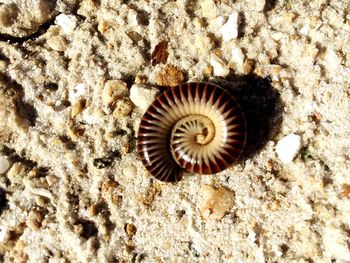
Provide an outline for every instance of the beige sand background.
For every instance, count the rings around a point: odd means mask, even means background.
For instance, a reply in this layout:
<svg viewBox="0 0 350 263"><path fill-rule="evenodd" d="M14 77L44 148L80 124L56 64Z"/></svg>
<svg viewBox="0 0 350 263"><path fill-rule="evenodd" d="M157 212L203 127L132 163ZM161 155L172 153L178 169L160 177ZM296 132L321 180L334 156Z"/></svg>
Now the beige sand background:
<svg viewBox="0 0 350 263"><path fill-rule="evenodd" d="M63 0L54 1L34 0L0 0L0 261L9 262L350 262L350 256L350 69L350 2L346 0L265 0L238 1L219 0L179 1ZM162 183L150 176L141 163L135 148L138 125L144 111L161 87L189 81L214 81L235 93L247 114L249 131L247 150L238 164L216 175L204 176L187 174L176 184ZM166 44L166 56L152 64L152 53L161 40Z"/></svg>

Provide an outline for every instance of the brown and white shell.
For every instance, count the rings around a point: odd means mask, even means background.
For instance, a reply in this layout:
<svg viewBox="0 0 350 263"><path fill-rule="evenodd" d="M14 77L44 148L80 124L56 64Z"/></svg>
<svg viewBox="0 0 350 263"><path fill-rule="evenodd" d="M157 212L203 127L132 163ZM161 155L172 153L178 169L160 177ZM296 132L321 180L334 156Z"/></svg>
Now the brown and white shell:
<svg viewBox="0 0 350 263"><path fill-rule="evenodd" d="M242 153L246 140L246 125L244 116L235 98L216 84L200 83L188 83L168 89L157 97L143 116L139 127L137 148L142 161L147 169L153 176L162 181L175 182L181 179L181 168L189 172L201 174L215 174L227 168L235 162Z"/></svg>

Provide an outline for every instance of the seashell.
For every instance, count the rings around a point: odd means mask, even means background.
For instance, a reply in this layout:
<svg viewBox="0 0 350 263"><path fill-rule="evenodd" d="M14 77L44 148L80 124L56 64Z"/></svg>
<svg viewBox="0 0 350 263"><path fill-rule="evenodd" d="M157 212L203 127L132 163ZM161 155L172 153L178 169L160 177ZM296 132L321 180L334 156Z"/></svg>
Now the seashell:
<svg viewBox="0 0 350 263"><path fill-rule="evenodd" d="M143 164L152 175L159 180L169 182L178 182L181 178L181 170L184 169L191 173L206 174L215 174L227 168L237 160L243 151L246 140L246 124L244 116L239 105L233 96L218 86L207 83L188 83L168 89L156 98L145 113L142 118L139 126L137 148Z"/></svg>

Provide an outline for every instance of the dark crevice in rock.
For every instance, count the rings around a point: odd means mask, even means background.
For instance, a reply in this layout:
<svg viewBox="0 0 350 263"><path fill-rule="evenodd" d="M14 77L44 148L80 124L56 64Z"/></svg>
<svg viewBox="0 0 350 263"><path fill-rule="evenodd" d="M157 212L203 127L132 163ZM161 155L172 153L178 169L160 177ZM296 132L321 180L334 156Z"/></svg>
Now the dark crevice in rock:
<svg viewBox="0 0 350 263"><path fill-rule="evenodd" d="M23 44L24 42L32 40L33 41L40 37L41 35L45 34L52 24L53 25L54 25L54 21L56 17L57 16L53 16L53 18L43 24L39 27L37 31L27 36L21 37L17 37L6 34L1 34L0 32L0 41L9 42L7 43L14 44Z"/></svg>
<svg viewBox="0 0 350 263"><path fill-rule="evenodd" d="M265 1L264 10L263 8L264 12L268 12L274 9L278 2L277 0L267 0Z"/></svg>
<svg viewBox="0 0 350 263"><path fill-rule="evenodd" d="M0 188L0 217L4 210L5 210L9 208L8 203L8 201L6 197L6 193L4 189Z"/></svg>

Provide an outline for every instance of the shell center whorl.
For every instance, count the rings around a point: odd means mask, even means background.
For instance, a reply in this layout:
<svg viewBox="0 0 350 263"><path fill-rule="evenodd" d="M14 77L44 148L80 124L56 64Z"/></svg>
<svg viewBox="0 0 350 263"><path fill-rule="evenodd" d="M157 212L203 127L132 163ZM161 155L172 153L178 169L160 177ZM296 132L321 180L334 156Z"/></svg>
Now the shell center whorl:
<svg viewBox="0 0 350 263"><path fill-rule="evenodd" d="M187 116L182 118L178 121L176 123L172 129L171 134L171 144L180 144L186 141L189 143L195 143L201 145L205 145L211 142L215 135L215 126L212 120L205 116L200 114L195 114Z"/></svg>

